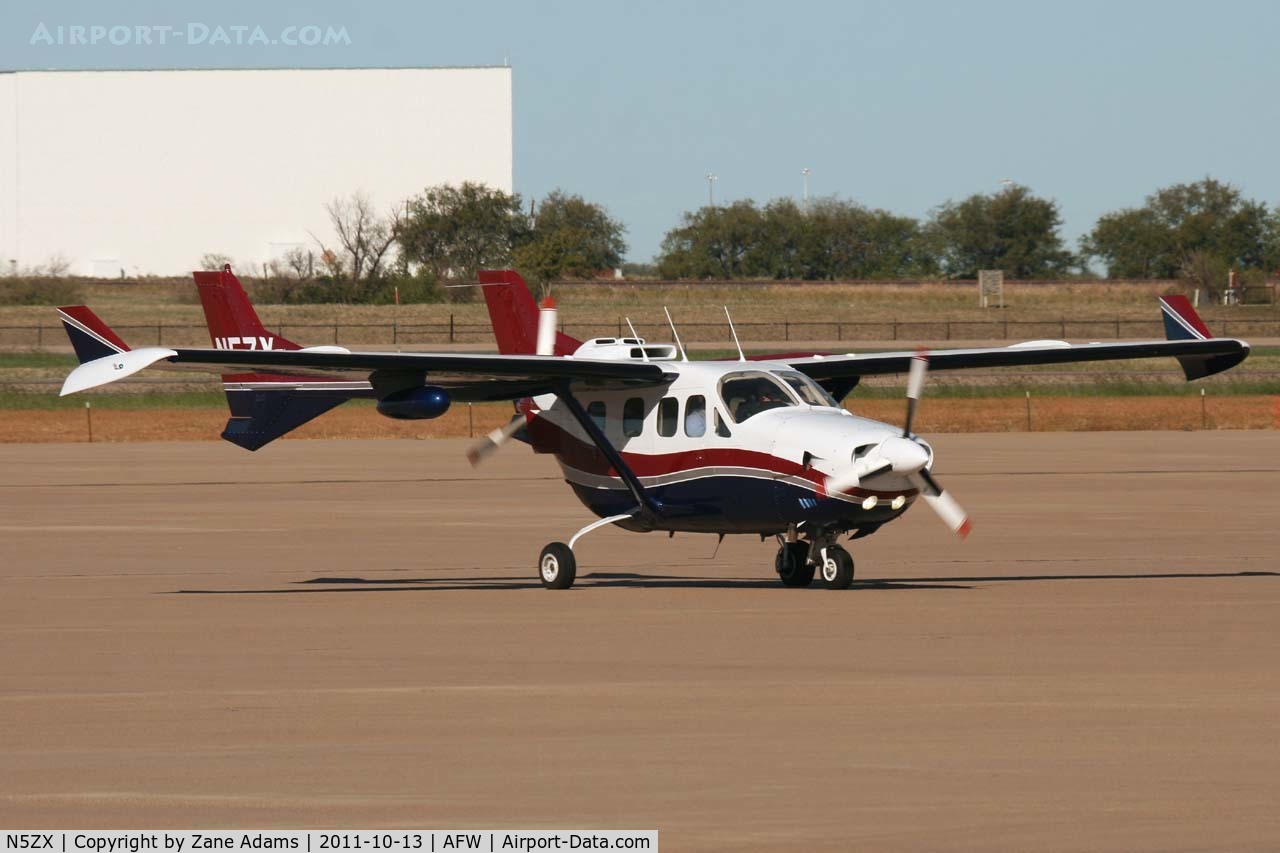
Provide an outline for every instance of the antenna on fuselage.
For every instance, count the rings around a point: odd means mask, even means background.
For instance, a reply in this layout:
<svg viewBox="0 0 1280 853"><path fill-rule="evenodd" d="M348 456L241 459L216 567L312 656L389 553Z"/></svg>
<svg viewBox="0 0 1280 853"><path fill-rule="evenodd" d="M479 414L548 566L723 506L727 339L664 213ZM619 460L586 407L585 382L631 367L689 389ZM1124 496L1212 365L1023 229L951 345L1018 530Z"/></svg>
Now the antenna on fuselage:
<svg viewBox="0 0 1280 853"><path fill-rule="evenodd" d="M683 346L669 311L664 305L664 312L672 331L675 342L684 362L688 361L687 354Z"/></svg>
<svg viewBox="0 0 1280 853"><path fill-rule="evenodd" d="M725 305L724 310L727 318L733 339L739 354L739 360L745 362L746 360L745 355L743 351L728 309Z"/></svg>
<svg viewBox="0 0 1280 853"><path fill-rule="evenodd" d="M639 336L636 331L629 317L626 317L625 319L634 339L639 340ZM649 360L645 347L641 344L640 348L642 360L647 363Z"/></svg>

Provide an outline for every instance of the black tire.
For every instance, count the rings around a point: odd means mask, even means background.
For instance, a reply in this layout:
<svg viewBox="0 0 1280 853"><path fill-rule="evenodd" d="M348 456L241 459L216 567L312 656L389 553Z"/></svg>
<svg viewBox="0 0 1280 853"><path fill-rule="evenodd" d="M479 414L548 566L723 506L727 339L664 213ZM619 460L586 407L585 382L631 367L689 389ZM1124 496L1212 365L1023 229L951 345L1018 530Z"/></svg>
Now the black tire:
<svg viewBox="0 0 1280 853"><path fill-rule="evenodd" d="M815 566L808 562L809 547L807 543L800 541L783 544L775 558L775 568L783 585L790 587L806 587L812 583L815 573Z"/></svg>
<svg viewBox="0 0 1280 853"><path fill-rule="evenodd" d="M576 579L576 560L568 545L560 542L553 542L544 547L540 555L538 565L538 576L545 589L569 589Z"/></svg>
<svg viewBox="0 0 1280 853"><path fill-rule="evenodd" d="M826 549L826 558L821 567L821 577L823 585L828 589L839 590L846 589L851 585L854 578L854 562L847 550L839 546L831 546Z"/></svg>

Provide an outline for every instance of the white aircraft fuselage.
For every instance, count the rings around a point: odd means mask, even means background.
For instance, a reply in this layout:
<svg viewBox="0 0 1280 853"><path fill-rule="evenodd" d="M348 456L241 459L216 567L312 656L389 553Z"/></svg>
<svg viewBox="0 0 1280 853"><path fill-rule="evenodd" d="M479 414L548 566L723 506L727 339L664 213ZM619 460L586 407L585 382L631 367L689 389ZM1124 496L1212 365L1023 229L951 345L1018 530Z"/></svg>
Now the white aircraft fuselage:
<svg viewBox="0 0 1280 853"><path fill-rule="evenodd" d="M895 449L903 428L856 416L837 404L820 386L784 363L765 361L687 361L650 358L676 379L662 387L595 391L588 385L574 387L574 395L662 511L660 518L638 517L617 522L628 529L776 535L801 524L866 534L906 512L919 493L906 474L931 465L933 454L928 445L916 438ZM558 395L535 396L521 405L534 451L555 454L567 481L584 504L602 518L625 513L637 503L625 481ZM829 492L827 481L848 475L860 461L873 457L886 445L906 457L906 470L886 469L865 481ZM667 355L668 347L620 344L616 349ZM602 357L601 347L591 341L574 356Z"/></svg>

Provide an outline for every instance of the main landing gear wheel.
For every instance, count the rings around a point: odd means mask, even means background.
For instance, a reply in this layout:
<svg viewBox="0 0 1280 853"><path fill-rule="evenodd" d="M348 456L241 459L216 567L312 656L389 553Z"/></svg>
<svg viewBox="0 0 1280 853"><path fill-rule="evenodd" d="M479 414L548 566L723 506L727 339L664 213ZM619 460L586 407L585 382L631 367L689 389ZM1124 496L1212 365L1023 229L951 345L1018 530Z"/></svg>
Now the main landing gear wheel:
<svg viewBox="0 0 1280 853"><path fill-rule="evenodd" d="M576 577L576 560L569 546L560 542L552 542L541 551L538 567L540 580L546 589L567 589L573 585Z"/></svg>
<svg viewBox="0 0 1280 853"><path fill-rule="evenodd" d="M854 577L854 562L850 554L843 548L839 546L830 546L825 549L825 556L819 556L822 561L821 570L821 578L824 586L829 589L847 589L851 584Z"/></svg>
<svg viewBox="0 0 1280 853"><path fill-rule="evenodd" d="M807 543L801 541L784 543L779 549L775 559L775 568L783 585L790 587L807 587L812 581L815 574L815 566L808 562L809 547Z"/></svg>

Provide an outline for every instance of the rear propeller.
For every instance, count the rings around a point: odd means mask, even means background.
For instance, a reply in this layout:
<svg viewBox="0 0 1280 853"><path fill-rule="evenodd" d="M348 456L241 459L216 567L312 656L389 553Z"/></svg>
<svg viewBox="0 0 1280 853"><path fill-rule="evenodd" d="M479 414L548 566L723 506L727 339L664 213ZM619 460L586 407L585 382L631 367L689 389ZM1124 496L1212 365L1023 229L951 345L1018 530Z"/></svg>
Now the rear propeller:
<svg viewBox="0 0 1280 853"><path fill-rule="evenodd" d="M483 438L469 447L466 452L466 456L472 467L476 467L495 453L521 429L526 425L526 417L522 414L516 414L506 425L492 431Z"/></svg>
<svg viewBox="0 0 1280 853"><path fill-rule="evenodd" d="M967 536L971 529L971 524L966 513L956 500L937 482L927 468L929 453L912 435L912 428L927 374L928 354L922 350L912 360L909 370L906 396L907 404L902 435L886 438L872 451L844 471L827 478L824 485L828 494L844 491L859 485L862 481L890 471L905 476L919 492L927 504L951 530L962 538Z"/></svg>
<svg viewBox="0 0 1280 853"><path fill-rule="evenodd" d="M507 424L493 431L466 450L466 456L472 467L476 467L495 453L527 424L527 420L523 413L517 412ZM556 351L557 315L556 301L548 295L540 303L535 345L535 354L541 356L554 356Z"/></svg>

